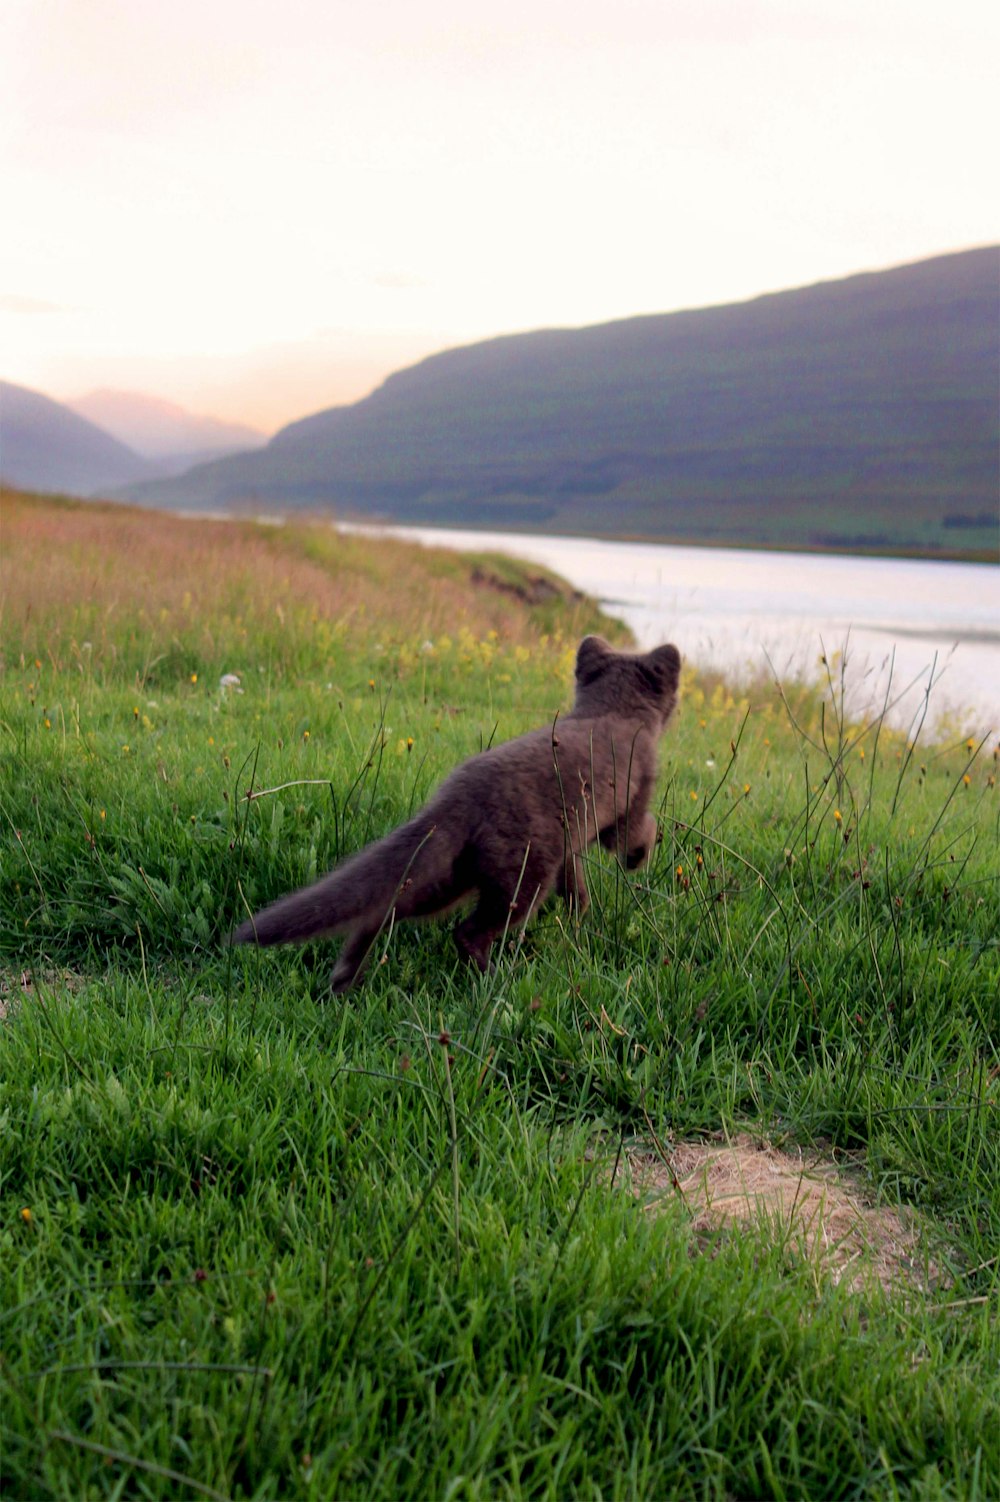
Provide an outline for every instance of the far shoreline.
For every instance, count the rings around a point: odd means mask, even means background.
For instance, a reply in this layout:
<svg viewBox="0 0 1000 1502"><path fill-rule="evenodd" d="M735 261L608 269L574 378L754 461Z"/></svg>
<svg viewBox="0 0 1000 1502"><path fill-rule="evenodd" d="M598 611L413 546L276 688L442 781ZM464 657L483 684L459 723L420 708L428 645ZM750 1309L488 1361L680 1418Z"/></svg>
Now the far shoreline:
<svg viewBox="0 0 1000 1502"><path fill-rule="evenodd" d="M446 531L451 530L571 539L589 541L756 552L958 563L1000 566L1000 539L995 552L987 548L939 549L884 545L858 545L849 547L832 543L759 541L713 537L701 538L688 535L593 531L535 526L528 524L511 525L462 519L446 521L353 514L315 507L292 508L263 513L238 505L234 509L211 512L215 516L268 521L272 523L314 520L331 524L391 529L406 528ZM185 508L182 514L189 516L207 515L196 508Z"/></svg>
<svg viewBox="0 0 1000 1502"><path fill-rule="evenodd" d="M884 544L842 544L810 541L796 542L633 532L609 532L533 525L519 521L517 525L461 518L447 520L393 517L339 510L324 506L294 506L266 511L266 501L259 497L219 507L149 505L130 497L110 495L79 496L57 491L32 491L0 480L0 494L37 495L39 499L74 504L108 504L194 519L249 521L272 525L307 522L389 529L401 528L510 534L572 540L747 552L916 561L984 565L1000 568L1000 535L995 551L988 548L946 549Z"/></svg>

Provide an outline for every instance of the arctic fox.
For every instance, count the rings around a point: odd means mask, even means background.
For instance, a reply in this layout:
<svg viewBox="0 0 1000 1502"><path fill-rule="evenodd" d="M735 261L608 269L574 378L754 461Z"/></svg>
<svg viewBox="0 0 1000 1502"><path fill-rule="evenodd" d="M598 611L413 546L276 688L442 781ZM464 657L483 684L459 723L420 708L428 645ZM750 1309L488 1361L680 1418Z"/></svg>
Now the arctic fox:
<svg viewBox="0 0 1000 1502"><path fill-rule="evenodd" d="M589 905L582 854L595 839L633 869L649 856L658 832L648 806L656 778L658 740L675 706L681 659L676 646L664 645L642 655L618 652L597 636L588 636L578 647L575 671L576 690L573 711L553 724L476 754L454 770L419 813L380 840L348 858L321 879L276 901L238 927L231 942L270 945L346 933L332 976L332 990L344 992L359 978L378 934L394 912L395 921L440 916L474 897L473 909L455 926L454 937L461 956L485 972L493 943L508 928L524 924L550 894L557 893L580 915Z"/></svg>

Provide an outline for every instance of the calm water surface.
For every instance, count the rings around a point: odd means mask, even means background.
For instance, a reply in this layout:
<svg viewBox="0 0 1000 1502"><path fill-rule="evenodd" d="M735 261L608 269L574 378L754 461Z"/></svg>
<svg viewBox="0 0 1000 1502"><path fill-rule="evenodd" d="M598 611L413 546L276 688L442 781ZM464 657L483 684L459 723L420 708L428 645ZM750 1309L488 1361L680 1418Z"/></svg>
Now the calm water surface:
<svg viewBox="0 0 1000 1502"><path fill-rule="evenodd" d="M821 657L845 652L848 693L855 712L890 697L894 722L905 726L920 711L930 685L930 722L954 721L967 734L1000 733L1000 569L987 565L751 551L430 528L360 528L460 550L499 551L543 564L589 594L629 625L641 647L672 639L694 663L749 675L773 670L781 677L823 674Z"/></svg>

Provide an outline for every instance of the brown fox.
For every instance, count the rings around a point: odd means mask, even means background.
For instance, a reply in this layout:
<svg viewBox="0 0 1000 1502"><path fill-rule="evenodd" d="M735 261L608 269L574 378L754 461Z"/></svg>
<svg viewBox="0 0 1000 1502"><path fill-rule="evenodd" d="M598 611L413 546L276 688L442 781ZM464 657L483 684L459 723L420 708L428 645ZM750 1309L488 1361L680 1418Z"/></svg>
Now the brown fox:
<svg viewBox="0 0 1000 1502"><path fill-rule="evenodd" d="M579 644L575 666L576 694L572 712L553 724L477 754L456 768L418 814L386 836L345 860L319 881L282 898L238 926L231 942L269 945L347 933L332 975L333 992L344 992L359 978L376 938L387 921L441 916L474 897L473 910L456 925L454 937L461 956L485 972L493 943L507 929L523 924L554 891L580 916L589 903L582 855L595 839L633 869L647 859L657 838L657 825L648 808L656 777L658 741L676 703L681 657L676 647L667 644L645 654L622 654L594 635Z"/></svg>

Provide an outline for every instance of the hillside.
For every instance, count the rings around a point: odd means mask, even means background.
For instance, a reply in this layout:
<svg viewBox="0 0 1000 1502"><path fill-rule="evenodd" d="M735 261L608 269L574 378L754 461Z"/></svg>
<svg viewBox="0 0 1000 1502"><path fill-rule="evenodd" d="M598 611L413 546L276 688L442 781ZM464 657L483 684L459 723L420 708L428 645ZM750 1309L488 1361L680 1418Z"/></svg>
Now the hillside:
<svg viewBox="0 0 1000 1502"><path fill-rule="evenodd" d="M991 247L717 308L632 319L595 327L517 335L444 352L393 376L361 403L316 414L281 431L263 451L196 469L176 482L129 487L128 495L150 503L193 506L327 507L351 514L411 521L751 543L960 552L996 549L998 430L998 247Z"/></svg>
<svg viewBox="0 0 1000 1502"><path fill-rule="evenodd" d="M0 476L7 484L37 491L47 490L80 496L125 485L151 473L148 465L139 455L93 423L45 395L17 385L0 381Z"/></svg>
<svg viewBox="0 0 1000 1502"><path fill-rule="evenodd" d="M136 392L106 389L99 389L67 404L75 412L91 421L153 463L159 473L179 473L197 463L260 447L267 441L265 435L252 427L192 413L173 402Z"/></svg>

